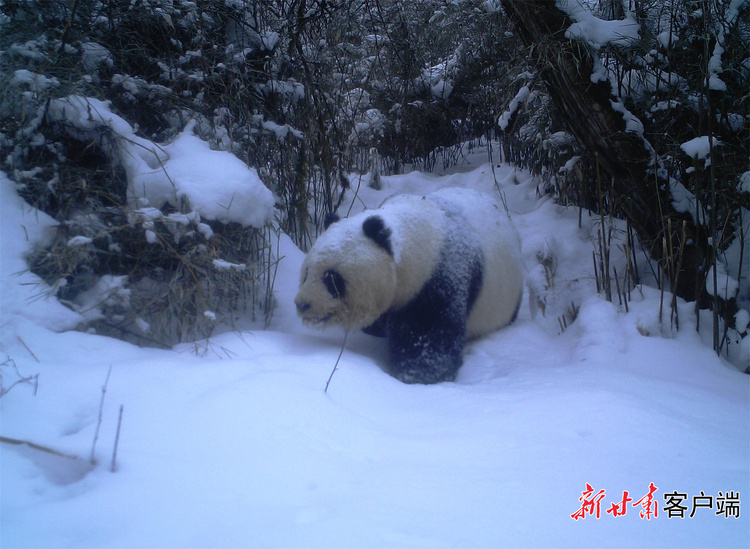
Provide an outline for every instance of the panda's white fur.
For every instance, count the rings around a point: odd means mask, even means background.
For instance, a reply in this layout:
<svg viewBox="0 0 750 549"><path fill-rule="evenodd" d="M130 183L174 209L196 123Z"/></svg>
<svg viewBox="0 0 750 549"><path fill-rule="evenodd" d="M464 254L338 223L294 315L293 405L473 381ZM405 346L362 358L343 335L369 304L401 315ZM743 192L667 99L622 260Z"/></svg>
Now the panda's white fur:
<svg viewBox="0 0 750 549"><path fill-rule="evenodd" d="M427 383L453 379L461 362L460 358L466 338L481 336L504 326L512 321L519 307L523 285L519 237L502 206L489 194L451 187L426 196L400 195L389 199L380 207L334 223L319 237L307 255L302 267L300 288L295 303L304 322L318 326L340 325L346 328L366 328L378 323L388 336L391 358L391 372L402 381Z"/></svg>

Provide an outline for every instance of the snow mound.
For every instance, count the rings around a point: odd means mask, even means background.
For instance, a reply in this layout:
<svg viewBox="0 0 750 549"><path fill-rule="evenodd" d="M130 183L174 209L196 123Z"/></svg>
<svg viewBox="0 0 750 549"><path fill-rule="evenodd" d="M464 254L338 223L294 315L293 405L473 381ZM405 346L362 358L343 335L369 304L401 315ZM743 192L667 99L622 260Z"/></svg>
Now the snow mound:
<svg viewBox="0 0 750 549"><path fill-rule="evenodd" d="M244 226L261 227L273 219L274 197L261 181L254 169L248 167L229 152L212 150L208 144L192 134L193 128L192 123L174 142L161 148L167 156L162 166L155 170L145 169L133 175L127 196L131 204L161 207L164 203L179 204L186 198L191 208L198 212L204 219L215 220L225 223L236 222Z"/></svg>
<svg viewBox="0 0 750 549"><path fill-rule="evenodd" d="M273 219L274 195L264 186L255 170L249 167L229 152L212 150L209 144L193 135L194 123L190 124L171 144L161 146L136 135L131 125L121 117L111 112L108 102L80 96L72 96L51 101L47 110L50 120L66 124L76 136L97 139L108 154L124 166L128 179L128 206L135 211L150 207L159 208L168 203L176 207L196 211L206 220L216 220L224 223L235 222L245 226L260 228ZM108 128L114 136L114 144L103 141L100 135L102 128Z"/></svg>
<svg viewBox="0 0 750 549"><path fill-rule="evenodd" d="M2 223L0 230L0 312L2 316L0 323L0 331L9 334L15 333L16 325L31 321L51 330L59 331L73 328L85 319L58 302L49 286L37 276L29 272L25 259L34 247L43 245L47 242L48 230L56 225L56 221L44 213L30 207L18 196L13 183L4 173L0 171L0 219Z"/></svg>

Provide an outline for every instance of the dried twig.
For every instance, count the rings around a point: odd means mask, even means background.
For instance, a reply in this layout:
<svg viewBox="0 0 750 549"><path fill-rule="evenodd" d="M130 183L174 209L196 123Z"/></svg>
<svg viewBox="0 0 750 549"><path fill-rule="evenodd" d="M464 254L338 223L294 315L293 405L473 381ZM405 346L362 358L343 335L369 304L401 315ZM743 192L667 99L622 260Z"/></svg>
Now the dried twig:
<svg viewBox="0 0 750 549"><path fill-rule="evenodd" d="M38 363L41 362L37 356L35 354L29 347L21 337L20 335L16 335L18 339L26 349Z"/></svg>
<svg viewBox="0 0 750 549"><path fill-rule="evenodd" d="M100 402L98 418L94 436L90 458L90 462L93 466L96 464L95 453L96 444L97 442L102 421L104 403L108 385L112 369L112 366L110 365L104 384L102 387L102 393Z"/></svg>
<svg viewBox="0 0 750 549"><path fill-rule="evenodd" d="M328 388L334 374L338 367L338 365L344 350L349 332L349 329L347 329L343 340L340 352L329 377L326 384L324 392L327 393Z"/></svg>
<svg viewBox="0 0 750 549"><path fill-rule="evenodd" d="M34 385L34 397L37 394L39 374L35 374L30 376L23 376L20 372L14 360L8 356L4 362L0 363L0 366L11 366L15 371L15 373L19 378L6 389L3 384L3 379L1 374L0 377L0 398L2 397L19 384L26 383Z"/></svg>
<svg viewBox="0 0 750 549"><path fill-rule="evenodd" d="M116 460L120 434L123 414L124 409L124 405L120 406L117 428L114 445L113 454L111 465L111 472L116 472Z"/></svg>
<svg viewBox="0 0 750 549"><path fill-rule="evenodd" d="M26 446L32 449L56 456L78 461L79 459L77 456L63 453L52 448L38 444L25 440L18 439L2 436L0 436L0 443L10 444L16 446Z"/></svg>

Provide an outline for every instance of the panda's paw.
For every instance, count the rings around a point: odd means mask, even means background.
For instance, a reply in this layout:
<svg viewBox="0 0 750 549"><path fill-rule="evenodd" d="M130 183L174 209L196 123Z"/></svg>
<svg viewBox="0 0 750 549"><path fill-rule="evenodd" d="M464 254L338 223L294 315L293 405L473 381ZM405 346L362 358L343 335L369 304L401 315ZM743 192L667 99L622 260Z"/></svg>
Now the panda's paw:
<svg viewBox="0 0 750 549"><path fill-rule="evenodd" d="M407 371L394 373L394 377L407 384L434 384L442 382L455 381L456 373L450 374L445 373L441 374L419 371Z"/></svg>
<svg viewBox="0 0 750 549"><path fill-rule="evenodd" d="M396 364L392 364L391 373L394 377L407 384L432 384L450 381L454 381L461 364L460 358L458 361L453 357L446 356L444 357L434 357L429 361L411 360L405 363Z"/></svg>

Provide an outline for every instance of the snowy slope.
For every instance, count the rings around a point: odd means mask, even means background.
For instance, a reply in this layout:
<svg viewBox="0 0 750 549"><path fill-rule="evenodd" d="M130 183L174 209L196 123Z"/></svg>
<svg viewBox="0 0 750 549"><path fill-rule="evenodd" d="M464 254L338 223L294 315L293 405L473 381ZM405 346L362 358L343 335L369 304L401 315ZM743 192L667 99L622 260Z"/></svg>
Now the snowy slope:
<svg viewBox="0 0 750 549"><path fill-rule="evenodd" d="M74 315L53 301L31 301L27 275L16 277L24 250L40 237L44 218L22 210L7 179L2 181L2 355L15 361L2 367L4 388L20 377L39 374L36 395L32 384L22 382L0 398L1 426L0 546L10 547L747 547L750 543L750 464L750 380L707 348L696 333L691 304L680 304L681 331L659 322L659 291L646 287L633 291L628 314L597 296L590 266L595 221L585 215L580 229L577 212L538 197L532 177L505 166L496 169L475 160L463 173L383 177L385 191L374 191L362 185L356 198L349 197L352 212L375 206L392 192L427 192L443 186L464 186L492 192L499 185L522 236L531 275L547 304L545 317L524 307L515 324L469 346L458 381L431 386L406 386L382 372L383 340L352 333L327 393L323 389L341 348L343 331L312 332L299 325L292 302L303 255L282 235L282 258L276 289L279 305L270 330L225 334L171 351L143 349L92 334L53 331L72 325ZM572 519L587 483L604 493L600 518ZM554 287L543 288L535 261L540 254L557 258ZM717 516L720 495L730 491L740 492L740 518ZM687 493L685 518L667 518L664 493ZM652 483L659 516L642 520L637 503ZM103 384L111 367L93 468L87 464L96 430ZM120 406L124 409L115 473L110 471ZM573 301L581 310L564 332L558 321ZM615 517L606 510L623 499L623 490L631 497L625 516ZM713 497L711 507L691 510L692 498L702 494ZM31 442L78 459L10 443L9 439Z"/></svg>

